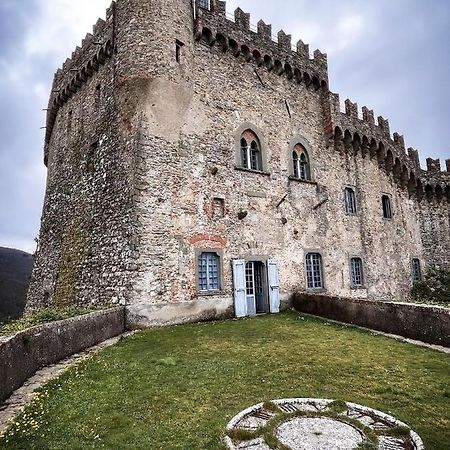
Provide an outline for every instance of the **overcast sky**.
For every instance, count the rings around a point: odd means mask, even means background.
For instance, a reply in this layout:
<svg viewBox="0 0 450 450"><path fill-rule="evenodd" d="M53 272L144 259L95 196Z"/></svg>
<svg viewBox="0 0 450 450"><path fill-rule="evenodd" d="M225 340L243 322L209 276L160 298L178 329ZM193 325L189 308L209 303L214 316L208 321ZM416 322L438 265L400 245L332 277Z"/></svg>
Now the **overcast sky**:
<svg viewBox="0 0 450 450"><path fill-rule="evenodd" d="M367 106L390 120L391 130L405 135L406 145L420 149L422 162L427 157L450 159L450 0L287 0L231 0L226 5L230 12L238 6L252 14L250 22L255 23L261 18L267 23L272 23L274 35L280 29L293 36L293 43L300 38L313 50L319 48L328 55L331 90L340 94L342 103L347 98ZM45 185L46 171L43 162L43 131L39 128L45 125L45 115L42 109L46 108L54 72L71 53L99 17L103 17L110 0L0 0L0 245L31 251L35 248L34 239L38 234Z"/></svg>

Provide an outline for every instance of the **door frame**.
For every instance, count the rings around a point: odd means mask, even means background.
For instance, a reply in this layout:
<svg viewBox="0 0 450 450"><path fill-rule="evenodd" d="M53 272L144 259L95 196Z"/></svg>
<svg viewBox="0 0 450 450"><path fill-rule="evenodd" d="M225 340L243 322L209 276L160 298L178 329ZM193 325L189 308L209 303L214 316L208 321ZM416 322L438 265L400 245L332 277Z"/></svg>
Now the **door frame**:
<svg viewBox="0 0 450 450"><path fill-rule="evenodd" d="M270 312L269 284L268 277L268 262L270 258L269 256L249 255L250 256L245 256L239 259L244 260L246 265L249 262L258 263L262 263L264 266L262 282L263 284L263 294L265 309L264 313L255 313L258 314L269 314ZM256 296L255 298L255 309L256 307ZM256 294L256 284L255 287L255 296ZM247 292L246 295L247 298Z"/></svg>

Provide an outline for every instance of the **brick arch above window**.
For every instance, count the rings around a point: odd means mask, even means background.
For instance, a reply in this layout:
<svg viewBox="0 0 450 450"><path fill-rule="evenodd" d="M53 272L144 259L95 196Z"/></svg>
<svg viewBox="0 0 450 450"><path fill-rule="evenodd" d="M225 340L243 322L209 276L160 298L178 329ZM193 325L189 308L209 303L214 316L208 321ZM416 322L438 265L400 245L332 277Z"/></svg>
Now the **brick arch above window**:
<svg viewBox="0 0 450 450"><path fill-rule="evenodd" d="M235 133L234 139L235 149L235 161L236 167L251 170L251 164L244 165L245 162L243 158L243 150L244 140L246 145L250 147L250 154L256 151L260 151L259 164L258 169L255 171L267 172L267 148L263 133L253 124L246 122L239 126Z"/></svg>

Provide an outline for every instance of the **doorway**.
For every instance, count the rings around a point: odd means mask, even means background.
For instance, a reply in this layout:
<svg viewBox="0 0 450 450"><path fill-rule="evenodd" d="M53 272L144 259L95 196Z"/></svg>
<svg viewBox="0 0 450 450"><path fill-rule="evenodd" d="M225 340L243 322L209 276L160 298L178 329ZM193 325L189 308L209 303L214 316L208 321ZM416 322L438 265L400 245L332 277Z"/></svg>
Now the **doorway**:
<svg viewBox="0 0 450 450"><path fill-rule="evenodd" d="M269 309L266 274L266 268L264 263L260 261L250 261L246 263L246 290L247 310L249 315L253 315L267 313Z"/></svg>
<svg viewBox="0 0 450 450"><path fill-rule="evenodd" d="M237 259L232 261L233 269L234 301L236 317L242 317L268 313L278 313L280 309L280 291L277 260L271 259L253 259Z"/></svg>

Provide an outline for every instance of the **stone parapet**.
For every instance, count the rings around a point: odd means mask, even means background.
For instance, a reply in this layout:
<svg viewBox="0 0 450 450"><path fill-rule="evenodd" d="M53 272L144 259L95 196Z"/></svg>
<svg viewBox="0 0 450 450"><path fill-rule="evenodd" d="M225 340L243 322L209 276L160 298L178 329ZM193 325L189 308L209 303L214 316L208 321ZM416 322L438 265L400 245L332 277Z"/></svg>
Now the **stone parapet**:
<svg viewBox="0 0 450 450"><path fill-rule="evenodd" d="M43 367L57 362L82 350L86 349L117 335L125 332L125 308L119 307L38 326L19 332L12 336L0 338L0 403L9 397L13 391L22 385L30 376Z"/></svg>

